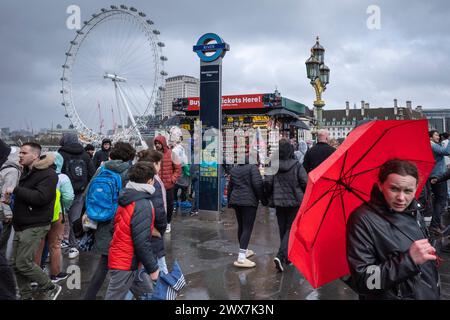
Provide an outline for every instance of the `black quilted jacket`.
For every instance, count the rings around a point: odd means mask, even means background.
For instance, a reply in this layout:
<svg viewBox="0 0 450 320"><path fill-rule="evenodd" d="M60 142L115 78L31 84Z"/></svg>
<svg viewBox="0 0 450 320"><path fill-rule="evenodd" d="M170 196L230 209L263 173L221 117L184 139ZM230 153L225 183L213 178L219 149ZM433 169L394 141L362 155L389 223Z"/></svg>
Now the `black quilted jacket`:
<svg viewBox="0 0 450 320"><path fill-rule="evenodd" d="M253 164L246 164L242 165L237 165L230 170L230 181L228 185L228 190L229 206L248 206L257 207L260 199L265 204L263 197L263 183L262 178L257 166Z"/></svg>
<svg viewBox="0 0 450 320"><path fill-rule="evenodd" d="M269 200L269 205L272 207L297 207L301 205L306 187L307 183L307 175L305 170L301 164L295 159L290 159L288 160L280 160L279 165L279 170L275 175L265 176L264 187L265 195Z"/></svg>

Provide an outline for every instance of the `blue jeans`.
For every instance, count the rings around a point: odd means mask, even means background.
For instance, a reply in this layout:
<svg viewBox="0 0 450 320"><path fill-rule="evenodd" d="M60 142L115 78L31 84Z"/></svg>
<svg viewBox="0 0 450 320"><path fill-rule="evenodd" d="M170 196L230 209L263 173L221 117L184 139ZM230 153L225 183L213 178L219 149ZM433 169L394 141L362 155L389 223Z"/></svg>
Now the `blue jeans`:
<svg viewBox="0 0 450 320"><path fill-rule="evenodd" d="M430 227L432 227L436 228L440 226L441 222L441 215L445 209L445 208L447 204L447 198L448 194L447 189L447 181L439 183L433 185L432 183L431 188L434 196L433 211L432 219Z"/></svg>

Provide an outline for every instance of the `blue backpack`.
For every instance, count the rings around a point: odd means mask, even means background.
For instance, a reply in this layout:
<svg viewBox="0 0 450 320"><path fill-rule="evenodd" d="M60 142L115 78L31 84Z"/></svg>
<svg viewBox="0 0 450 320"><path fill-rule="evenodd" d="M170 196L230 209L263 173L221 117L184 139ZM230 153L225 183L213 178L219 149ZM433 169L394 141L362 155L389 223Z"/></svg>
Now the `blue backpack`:
<svg viewBox="0 0 450 320"><path fill-rule="evenodd" d="M89 219L100 222L111 220L115 215L118 205L118 200L119 192L122 188L122 180L120 174L100 166L100 172L92 180L88 188L85 202L87 215Z"/></svg>

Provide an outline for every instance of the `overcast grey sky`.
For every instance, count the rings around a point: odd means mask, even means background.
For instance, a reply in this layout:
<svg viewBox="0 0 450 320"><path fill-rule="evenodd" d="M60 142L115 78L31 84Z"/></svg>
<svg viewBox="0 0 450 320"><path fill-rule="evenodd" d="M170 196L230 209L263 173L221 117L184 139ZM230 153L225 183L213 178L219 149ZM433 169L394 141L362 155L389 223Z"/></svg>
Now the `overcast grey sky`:
<svg viewBox="0 0 450 320"><path fill-rule="evenodd" d="M412 100L413 106L421 105L425 108L450 108L450 2L443 0L384 1L346 0L337 1L295 0L232 0L224 1L206 0L122 1L118 4L111 1L51 0L37 1L7 0L1 2L0 19L0 127L25 128L26 121L31 122L35 130L60 123L65 127L70 123L64 117L65 111L61 105L60 80L66 50L76 31L66 28L67 6L74 4L80 6L82 22L101 8L113 4L133 6L147 14L161 32L160 38L166 45L163 52L169 59L165 66L169 76L184 74L199 77L199 60L191 47L203 33L212 32L219 34L231 47L223 62L223 94L237 94L271 92L277 87L282 95L311 106L315 94L306 77L305 62L318 34L325 49L325 62L331 70L330 83L323 97L329 109L344 108L346 99L359 106L361 99L370 102L372 106L392 106L394 97L404 106L406 100ZM369 5L377 5L381 11L380 30L369 30L367 20L372 16L366 12Z"/></svg>

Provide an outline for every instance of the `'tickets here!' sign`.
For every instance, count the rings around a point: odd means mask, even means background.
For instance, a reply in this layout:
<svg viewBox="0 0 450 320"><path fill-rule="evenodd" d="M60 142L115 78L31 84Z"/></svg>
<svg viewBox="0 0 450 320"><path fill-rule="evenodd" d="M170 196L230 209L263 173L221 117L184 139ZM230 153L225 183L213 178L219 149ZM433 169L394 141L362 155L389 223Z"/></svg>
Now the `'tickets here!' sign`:
<svg viewBox="0 0 450 320"><path fill-rule="evenodd" d="M250 94L247 95L222 96L222 109L247 109L264 108L263 98L263 94ZM198 111L200 108L200 101L199 97L188 98L188 111Z"/></svg>

